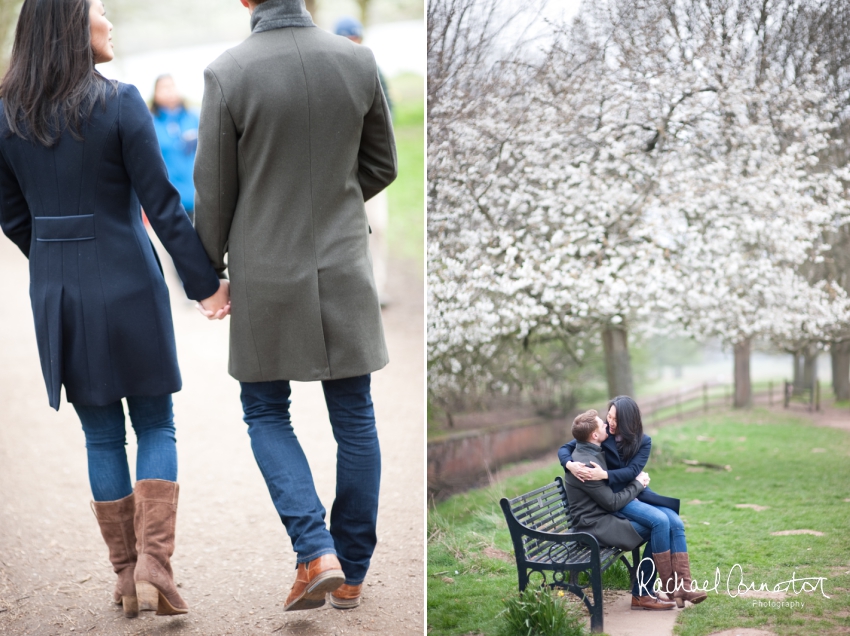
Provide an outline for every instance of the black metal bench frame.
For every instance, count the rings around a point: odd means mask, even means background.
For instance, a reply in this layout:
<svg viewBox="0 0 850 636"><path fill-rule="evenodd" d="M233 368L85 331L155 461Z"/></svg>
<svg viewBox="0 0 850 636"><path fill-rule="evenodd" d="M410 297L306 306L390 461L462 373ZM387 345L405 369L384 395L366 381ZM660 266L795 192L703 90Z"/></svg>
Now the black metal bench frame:
<svg viewBox="0 0 850 636"><path fill-rule="evenodd" d="M631 583L635 581L637 565L640 561L639 546L631 551L632 563L626 557L626 550L599 545L595 537L587 533L569 531L570 523L569 503L562 477L556 477L554 482L512 499L502 498L500 502L513 542L517 565L520 593L528 586L530 575L535 572L542 576L542 584L552 588L561 588L573 593L584 602L590 613L592 633L603 632L602 573L620 560L627 566ZM589 584L580 585L579 574L588 572ZM589 586L592 592L592 601L585 592ZM547 577L547 572L551 572L551 583Z"/></svg>

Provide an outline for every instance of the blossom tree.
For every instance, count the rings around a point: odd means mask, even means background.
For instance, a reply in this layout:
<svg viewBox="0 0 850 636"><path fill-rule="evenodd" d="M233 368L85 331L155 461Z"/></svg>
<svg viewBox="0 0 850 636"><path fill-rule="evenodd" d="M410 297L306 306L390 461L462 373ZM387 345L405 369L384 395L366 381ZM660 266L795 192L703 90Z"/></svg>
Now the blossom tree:
<svg viewBox="0 0 850 636"><path fill-rule="evenodd" d="M718 337L733 347L736 355L736 406L750 403L749 350L754 337L786 341L801 337L822 338L831 326L846 319L846 296L827 280L811 281L801 274L802 265L822 259L824 235L847 222L841 168L820 161L832 144L834 101L819 87L829 78L817 64L789 75L773 42L788 40L786 18L802 4L668 0L613 0L588 6L584 17L564 29L532 68L505 63L482 91L450 89L428 108L435 136L429 139L429 345L432 383L458 373L469 353L479 354L477 371L485 372L486 349L503 339L558 338L569 351L572 343L594 331L601 331L610 394L633 393L627 346L628 331L687 332L699 338Z"/></svg>

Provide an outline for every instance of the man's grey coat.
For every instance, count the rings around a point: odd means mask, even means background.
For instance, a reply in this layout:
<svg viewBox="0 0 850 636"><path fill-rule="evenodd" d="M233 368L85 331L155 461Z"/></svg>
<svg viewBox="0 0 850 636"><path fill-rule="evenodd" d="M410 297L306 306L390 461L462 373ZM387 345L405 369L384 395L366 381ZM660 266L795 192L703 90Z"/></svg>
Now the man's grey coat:
<svg viewBox="0 0 850 636"><path fill-rule="evenodd" d="M368 246L369 228L363 204L395 180L397 165L392 125L372 52L346 39L310 26L278 28L253 33L246 41L223 54L206 69L195 176L195 224L207 252L220 276L227 267L231 285L230 375L241 381L314 381L366 375L387 365L388 358Z"/></svg>
<svg viewBox="0 0 850 636"><path fill-rule="evenodd" d="M588 481L582 482L568 471L565 480L565 487L570 505L571 531L578 532L586 532L593 535L601 545L626 549L633 549L644 541L626 518L616 517L613 513L618 511L635 498L644 488L640 482L633 480L621 491L614 494L606 480ZM593 460L606 471L607 467L601 448L587 442L578 442L575 450L572 455L574 461L587 464Z"/></svg>

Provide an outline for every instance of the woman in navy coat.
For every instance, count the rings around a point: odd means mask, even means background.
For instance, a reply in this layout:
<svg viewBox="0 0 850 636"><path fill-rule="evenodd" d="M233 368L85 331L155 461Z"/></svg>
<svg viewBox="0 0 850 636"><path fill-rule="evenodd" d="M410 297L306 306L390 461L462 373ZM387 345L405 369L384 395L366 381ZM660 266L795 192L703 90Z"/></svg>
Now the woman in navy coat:
<svg viewBox="0 0 850 636"><path fill-rule="evenodd" d="M168 293L157 258L142 223L140 201L156 233L173 258L188 295L218 317L227 314L227 283L220 283L166 173L148 108L134 87L108 81L96 72L93 64L112 60L111 28L101 0L25 0L19 17L10 67L0 87L0 227L30 261L30 293L39 353L50 406L59 409L61 386L80 418L85 435L94 509L118 579L114 599L124 605L125 614L134 616L139 607L165 614L185 613L188 608L175 588L170 567L177 499L177 463L171 397L181 386ZM133 495L125 449L124 398L138 439L137 481Z"/></svg>

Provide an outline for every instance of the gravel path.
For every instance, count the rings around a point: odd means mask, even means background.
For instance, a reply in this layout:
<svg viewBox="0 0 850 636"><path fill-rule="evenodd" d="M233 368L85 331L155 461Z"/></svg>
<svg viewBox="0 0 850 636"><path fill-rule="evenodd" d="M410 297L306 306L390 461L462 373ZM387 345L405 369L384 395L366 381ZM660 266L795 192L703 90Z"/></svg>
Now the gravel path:
<svg viewBox="0 0 850 636"><path fill-rule="evenodd" d="M326 606L312 611L284 613L281 606L294 578L295 557L254 460L241 414L238 383L226 374L228 324L204 320L169 280L184 387L175 397L181 493L174 567L177 579L191 610L187 616L126 619L110 601L114 577L90 505L83 434L73 409L64 403L58 414L49 408L38 360L28 296L27 261L8 240L0 240L1 291L0 316L0 634L317 634L422 634L424 630L424 312L422 282L399 263L392 263L389 292L394 303L383 312L392 364L373 376L373 393L383 454L383 476L378 529L379 542L359 608L343 612ZM334 491L335 446L318 382L293 385L293 423L312 466L320 497L329 511ZM128 450L132 467L136 449L130 432Z"/></svg>

